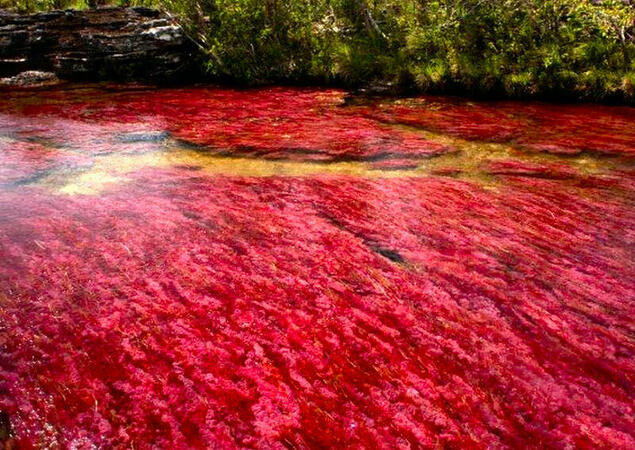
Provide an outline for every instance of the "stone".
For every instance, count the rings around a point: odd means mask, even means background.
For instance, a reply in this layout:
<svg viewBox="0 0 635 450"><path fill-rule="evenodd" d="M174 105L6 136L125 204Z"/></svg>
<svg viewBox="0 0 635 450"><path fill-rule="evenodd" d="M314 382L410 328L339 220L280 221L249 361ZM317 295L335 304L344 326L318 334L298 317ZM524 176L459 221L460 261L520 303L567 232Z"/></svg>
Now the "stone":
<svg viewBox="0 0 635 450"><path fill-rule="evenodd" d="M13 433L10 421L10 418L8 413L4 411L0 411L0 444L6 443L12 437Z"/></svg>
<svg viewBox="0 0 635 450"><path fill-rule="evenodd" d="M147 8L114 8L110 7L83 11L71 10L24 15L0 11L0 76L11 77L26 71L38 71L51 72L63 79L74 80L106 80L159 82L168 81L190 81L199 74L195 64L197 47L185 34L180 26L171 18L158 11Z"/></svg>
<svg viewBox="0 0 635 450"><path fill-rule="evenodd" d="M170 133L163 131L150 131L146 132L134 132L126 133L118 135L116 140L123 143L153 142L161 142L166 140L170 138Z"/></svg>
<svg viewBox="0 0 635 450"><path fill-rule="evenodd" d="M34 87L54 85L60 83L61 81L53 72L34 71L26 71L12 77L0 78L0 86L21 87Z"/></svg>

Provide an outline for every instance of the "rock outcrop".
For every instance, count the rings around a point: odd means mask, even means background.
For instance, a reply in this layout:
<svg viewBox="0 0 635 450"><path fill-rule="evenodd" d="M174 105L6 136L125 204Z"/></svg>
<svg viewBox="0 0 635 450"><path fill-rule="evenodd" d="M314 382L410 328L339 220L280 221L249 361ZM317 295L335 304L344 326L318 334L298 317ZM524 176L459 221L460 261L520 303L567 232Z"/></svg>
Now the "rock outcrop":
<svg viewBox="0 0 635 450"><path fill-rule="evenodd" d="M26 15L21 15L0 11L0 77L9 77L25 71L43 71L52 72L62 79L106 80L174 81L191 79L195 71L193 63L196 48L174 21L158 11L146 8L101 8L87 11L68 10Z"/></svg>

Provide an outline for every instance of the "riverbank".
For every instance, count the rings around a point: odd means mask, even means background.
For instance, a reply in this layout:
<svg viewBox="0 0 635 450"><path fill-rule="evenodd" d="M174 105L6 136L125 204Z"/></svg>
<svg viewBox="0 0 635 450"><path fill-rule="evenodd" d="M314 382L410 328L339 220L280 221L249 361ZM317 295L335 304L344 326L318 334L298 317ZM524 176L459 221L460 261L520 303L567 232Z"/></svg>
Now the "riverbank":
<svg viewBox="0 0 635 450"><path fill-rule="evenodd" d="M168 13L164 14L145 8L127 10L114 8L46 13L67 20L66 29L77 28L71 41L76 43L75 49L59 48L45 50L53 55L47 69L42 67L41 58L28 55L42 55L42 42L61 42L46 26L34 26L25 41L20 26L12 23L0 30L0 53L4 59L2 69L40 70L54 70L61 78L139 80L186 84L198 81L247 86L274 84L335 86L394 95L430 93L489 98L540 99L554 101L587 101L634 104L635 98L635 11L624 2L563 1L556 6L550 2L504 0L500 2L437 2L433 3L377 1L371 9L362 0L349 9L338 2L327 5L318 0L309 6L297 2L271 3L245 1L234 7L220 3L216 9L192 0L167 0L156 4ZM149 15L143 20L100 19L112 15ZM28 45L16 51L16 40ZM90 21L100 22L98 28L91 30ZM83 18L74 22L67 17Z"/></svg>

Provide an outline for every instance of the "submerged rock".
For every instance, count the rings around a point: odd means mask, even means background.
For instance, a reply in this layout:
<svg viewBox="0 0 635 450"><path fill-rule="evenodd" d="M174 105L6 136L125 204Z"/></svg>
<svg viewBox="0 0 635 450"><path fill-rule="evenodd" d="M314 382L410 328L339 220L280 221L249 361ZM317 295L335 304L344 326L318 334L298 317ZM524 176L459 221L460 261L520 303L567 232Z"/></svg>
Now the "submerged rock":
<svg viewBox="0 0 635 450"><path fill-rule="evenodd" d="M161 142L166 140L170 137L170 133L163 131L145 131L141 132L132 132L120 134L116 138L116 140L123 143L151 142Z"/></svg>
<svg viewBox="0 0 635 450"><path fill-rule="evenodd" d="M5 444L9 441L13 434L11 426L9 414L4 411L0 411L0 444Z"/></svg>
<svg viewBox="0 0 635 450"><path fill-rule="evenodd" d="M158 11L146 8L103 8L94 10L80 11L71 10L25 15L0 12L0 76L13 76L21 72L34 70L52 72L64 79L164 81L181 79L192 74L195 46L185 35L181 28L169 18Z"/></svg>

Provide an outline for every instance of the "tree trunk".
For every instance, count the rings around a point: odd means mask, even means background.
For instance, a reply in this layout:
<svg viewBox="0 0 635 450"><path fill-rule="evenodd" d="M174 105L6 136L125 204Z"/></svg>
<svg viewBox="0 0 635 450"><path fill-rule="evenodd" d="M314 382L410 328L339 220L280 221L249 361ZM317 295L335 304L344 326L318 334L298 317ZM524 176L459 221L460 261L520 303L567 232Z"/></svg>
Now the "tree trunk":
<svg viewBox="0 0 635 450"><path fill-rule="evenodd" d="M364 23L367 30L371 35L380 37L383 39L387 39L387 37L382 31L373 17L367 4L365 0L357 0L357 6L364 19Z"/></svg>

